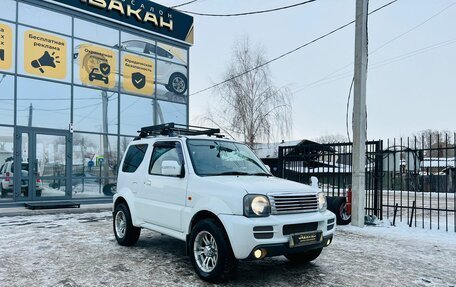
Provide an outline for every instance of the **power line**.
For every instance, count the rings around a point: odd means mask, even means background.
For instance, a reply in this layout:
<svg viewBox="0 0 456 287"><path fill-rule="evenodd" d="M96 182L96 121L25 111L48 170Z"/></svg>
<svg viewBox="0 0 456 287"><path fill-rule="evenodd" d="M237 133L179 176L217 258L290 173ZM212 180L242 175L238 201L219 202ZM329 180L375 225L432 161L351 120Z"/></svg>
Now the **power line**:
<svg viewBox="0 0 456 287"><path fill-rule="evenodd" d="M198 1L199 0L191 0L193 1L189 1L178 5L172 6L170 8L174 9L178 7L180 7L191 4Z"/></svg>
<svg viewBox="0 0 456 287"><path fill-rule="evenodd" d="M327 33L308 42L296 48L278 56L267 61L248 70L236 75L216 84L193 93L188 96L192 96L212 89L231 81L242 76L267 65L278 60L287 56L301 49L314 43L335 33L355 23L355 19ZM374 13L398 1L399 0L394 0L370 12L369 15Z"/></svg>
<svg viewBox="0 0 456 287"><path fill-rule="evenodd" d="M453 6L456 5L456 1L436 13L432 15L428 18L404 32L389 40L373 50L370 54L371 55L382 49L393 42L401 38L422 26L434 18L438 16ZM353 65L353 62L343 66L321 78L308 84L307 84L303 87L298 89L296 92L301 91L307 88L312 87L321 82L324 82L325 80L333 78L338 77L338 75L331 77L335 74L346 69L347 68ZM341 75L340 73L339 76Z"/></svg>
<svg viewBox="0 0 456 287"><path fill-rule="evenodd" d="M200 16L221 17L233 17L250 15L267 13L272 12L283 10L296 7L314 2L317 0L308 0L306 1L305 1L290 5L281 7L263 10L239 13L223 14L203 13L181 10L178 11L186 13Z"/></svg>

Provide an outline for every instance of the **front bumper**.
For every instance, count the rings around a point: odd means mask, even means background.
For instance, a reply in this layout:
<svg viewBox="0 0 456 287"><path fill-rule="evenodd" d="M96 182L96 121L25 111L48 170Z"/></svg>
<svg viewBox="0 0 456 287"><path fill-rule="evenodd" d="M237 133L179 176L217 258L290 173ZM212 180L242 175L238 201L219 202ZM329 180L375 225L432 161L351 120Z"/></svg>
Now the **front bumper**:
<svg viewBox="0 0 456 287"><path fill-rule="evenodd" d="M237 259L249 259L255 249L262 247L268 251L268 256L276 256L294 252L300 252L311 249L314 249L326 246L328 239L332 239L335 228L335 215L329 211L319 212L282 215L272 215L267 217L257 218L248 218L244 216L230 215L221 214L219 217L223 224L227 232L234 254ZM290 232L285 232L284 226L288 227L298 225L313 224L317 231L322 231L323 239L322 243L293 248L289 248ZM311 230L301 230L293 228L287 228L294 234Z"/></svg>

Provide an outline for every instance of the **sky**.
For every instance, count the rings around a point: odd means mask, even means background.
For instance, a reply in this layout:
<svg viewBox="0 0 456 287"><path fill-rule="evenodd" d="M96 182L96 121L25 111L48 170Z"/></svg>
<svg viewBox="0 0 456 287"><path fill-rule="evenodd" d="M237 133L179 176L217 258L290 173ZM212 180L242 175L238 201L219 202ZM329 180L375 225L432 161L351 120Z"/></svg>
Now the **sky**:
<svg viewBox="0 0 456 287"><path fill-rule="evenodd" d="M456 5L454 0L400 0L369 17L369 66L367 87L368 139L383 139L410 135L424 129L455 130L456 114L455 82L456 53ZM190 52L190 124L194 123L216 104L214 90L195 95L191 94L222 80L223 73L230 62L233 44L247 35L253 43L265 47L267 59L273 58L320 36L354 19L356 0L318 0L306 5L271 13L232 18L195 16L195 43ZM342 30L270 65L273 81L277 87L287 86L292 92L293 118L293 129L290 137L285 139L314 139L321 136L339 134L346 135L346 103L353 74L354 46L354 24ZM297 3L301 0L200 0L180 8L190 11L210 13L233 13L268 9ZM381 0L371 0L369 5L371 10L390 2ZM177 0L160 0L161 5L171 6L186 2ZM434 16L446 8L444 12Z"/></svg>

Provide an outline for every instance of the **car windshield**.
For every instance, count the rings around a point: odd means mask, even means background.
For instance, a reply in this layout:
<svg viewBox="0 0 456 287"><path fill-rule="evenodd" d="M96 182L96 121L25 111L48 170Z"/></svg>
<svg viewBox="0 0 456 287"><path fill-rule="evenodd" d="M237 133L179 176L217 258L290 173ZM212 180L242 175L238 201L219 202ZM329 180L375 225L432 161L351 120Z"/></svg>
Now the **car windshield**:
<svg viewBox="0 0 456 287"><path fill-rule="evenodd" d="M264 165L246 145L238 143L216 140L188 140L187 144L192 162L196 173L201 176L212 176L235 175L244 175L249 176L253 175L264 176L269 176L271 175Z"/></svg>

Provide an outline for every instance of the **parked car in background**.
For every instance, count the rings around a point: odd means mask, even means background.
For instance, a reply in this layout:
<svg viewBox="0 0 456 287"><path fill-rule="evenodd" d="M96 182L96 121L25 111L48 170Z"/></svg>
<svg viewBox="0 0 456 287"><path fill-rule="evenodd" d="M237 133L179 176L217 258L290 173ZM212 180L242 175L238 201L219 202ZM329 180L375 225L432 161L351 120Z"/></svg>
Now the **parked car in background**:
<svg viewBox="0 0 456 287"><path fill-rule="evenodd" d="M6 162L0 166L0 190L1 198L7 197L9 193L13 194L14 190L14 161L10 158L5 161ZM28 180L22 178L21 183L21 190L22 194L26 197L28 196ZM29 169L29 163L23 162L21 165L21 175L23 178L27 178ZM41 196L43 188L42 183L40 178L38 177L36 181L36 196Z"/></svg>

